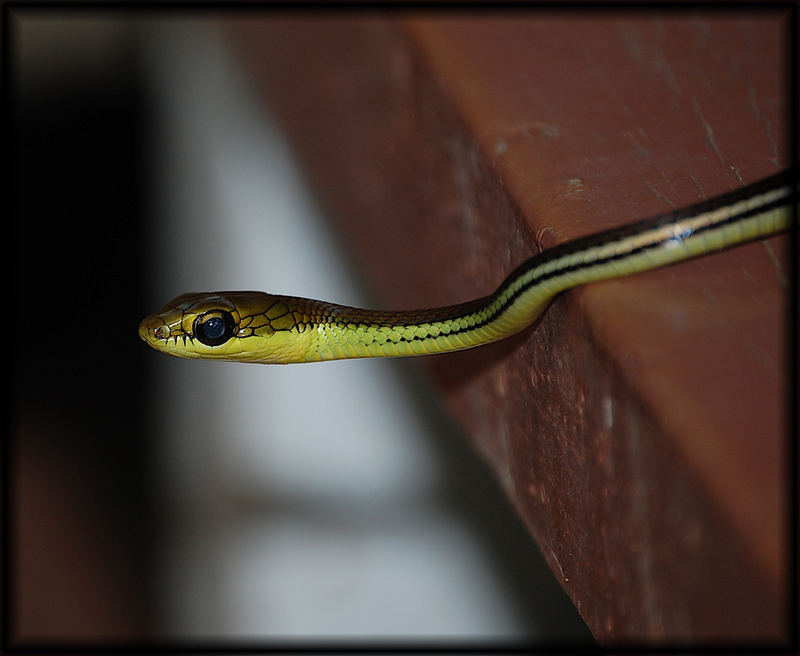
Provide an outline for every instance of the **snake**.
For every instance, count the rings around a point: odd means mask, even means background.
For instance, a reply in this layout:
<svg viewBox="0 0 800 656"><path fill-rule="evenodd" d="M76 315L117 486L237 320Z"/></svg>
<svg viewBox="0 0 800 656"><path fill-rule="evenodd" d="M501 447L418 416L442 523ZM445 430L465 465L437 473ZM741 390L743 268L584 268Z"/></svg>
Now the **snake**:
<svg viewBox="0 0 800 656"><path fill-rule="evenodd" d="M798 193L796 169L790 169L722 195L628 225L581 237L539 252L518 266L491 295L455 305L420 310L386 311L355 308L312 299L253 291L184 293L139 323L139 336L157 351L182 358L281 364L360 358L396 357L446 353L480 346L513 336L535 322L558 294L577 286L651 270L785 232L795 224Z"/></svg>

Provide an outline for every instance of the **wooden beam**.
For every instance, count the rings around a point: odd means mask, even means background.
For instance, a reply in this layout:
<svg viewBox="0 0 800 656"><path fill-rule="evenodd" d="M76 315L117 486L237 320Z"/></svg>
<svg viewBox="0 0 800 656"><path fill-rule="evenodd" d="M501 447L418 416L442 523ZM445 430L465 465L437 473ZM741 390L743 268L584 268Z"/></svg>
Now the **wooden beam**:
<svg viewBox="0 0 800 656"><path fill-rule="evenodd" d="M551 14L361 17L251 20L230 26L250 71L284 125L305 168L385 308L410 308L456 303L489 293L518 263L545 247L695 202L767 176L789 164L786 76L787 16L776 11L749 15L667 12L664 16ZM782 236L655 272L572 290L556 301L535 328L510 341L470 352L428 358L425 363L472 440L493 466L555 573L601 644L643 640L666 643L788 640L786 498L789 240Z"/></svg>

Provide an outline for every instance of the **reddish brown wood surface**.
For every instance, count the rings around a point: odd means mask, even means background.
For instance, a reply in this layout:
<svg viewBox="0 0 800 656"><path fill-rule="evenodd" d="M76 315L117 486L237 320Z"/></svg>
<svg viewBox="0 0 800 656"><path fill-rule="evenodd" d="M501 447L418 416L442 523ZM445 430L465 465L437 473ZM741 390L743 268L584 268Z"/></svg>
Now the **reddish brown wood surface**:
<svg viewBox="0 0 800 656"><path fill-rule="evenodd" d="M249 20L231 30L248 68L281 119L322 198L387 307L416 307L454 303L490 292L514 266L542 248L709 197L773 173L788 164L785 71L786 23L782 14L671 14L664 16L505 14L502 19L451 17ZM564 587L599 641L779 640L786 636L785 464L788 238L776 238L673 267L572 291L558 299L535 328L508 342L466 353L428 358L426 364L473 441L490 462Z"/></svg>

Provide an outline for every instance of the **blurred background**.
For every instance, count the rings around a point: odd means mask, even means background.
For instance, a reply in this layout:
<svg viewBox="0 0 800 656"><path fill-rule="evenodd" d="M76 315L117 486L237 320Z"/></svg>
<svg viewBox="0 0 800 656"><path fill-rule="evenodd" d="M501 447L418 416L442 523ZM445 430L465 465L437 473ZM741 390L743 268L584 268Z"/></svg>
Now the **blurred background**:
<svg viewBox="0 0 800 656"><path fill-rule="evenodd" d="M397 639L492 640L591 645L591 636L490 473L442 410L414 360L341 362L304 366L274 367L182 361L151 352L136 336L138 321L183 291L254 289L314 297L357 306L380 305L349 256L296 167L279 128L253 93L234 46L213 13L121 12L90 9L63 11L17 8L6 12L11 174L7 250L14 332L6 407L4 469L6 617L14 644L110 644L182 639L235 641Z"/></svg>

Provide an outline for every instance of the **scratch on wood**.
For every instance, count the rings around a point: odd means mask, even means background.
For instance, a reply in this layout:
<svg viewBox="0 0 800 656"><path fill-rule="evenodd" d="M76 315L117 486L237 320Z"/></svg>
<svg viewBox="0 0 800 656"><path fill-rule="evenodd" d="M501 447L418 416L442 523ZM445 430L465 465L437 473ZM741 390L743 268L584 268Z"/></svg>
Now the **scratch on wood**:
<svg viewBox="0 0 800 656"><path fill-rule="evenodd" d="M671 208L676 209L677 207L668 197L659 192L647 179L643 179L645 183L654 195L655 197L660 199L666 202Z"/></svg>
<svg viewBox="0 0 800 656"><path fill-rule="evenodd" d="M569 581L568 577L565 576L563 569L554 550L551 548L550 553L551 551L551 556L556 565L557 566L563 580L565 581Z"/></svg>
<svg viewBox="0 0 800 656"><path fill-rule="evenodd" d="M754 89L749 82L747 86L748 99L755 118L756 123L760 122L760 112L755 93Z"/></svg>
<svg viewBox="0 0 800 656"><path fill-rule="evenodd" d="M639 67L648 70L647 64L659 74L673 93L680 96L682 92L677 82L672 68L659 44L654 41L649 41L651 52L649 58L645 58L640 37L632 27L625 27L620 29L628 54ZM663 35L659 30L659 36L663 39Z"/></svg>
<svg viewBox="0 0 800 656"><path fill-rule="evenodd" d="M554 228L550 226L537 230L536 238L537 242L542 250L550 247L557 243L558 236ZM544 240L545 236L549 234L551 238L550 238L546 244Z"/></svg>
<svg viewBox="0 0 800 656"><path fill-rule="evenodd" d="M675 95L681 96L681 90L674 75L673 71L666 57L660 47L655 50L653 63L662 74L667 85Z"/></svg>
<svg viewBox="0 0 800 656"><path fill-rule="evenodd" d="M633 132L627 132L623 135L633 142L636 149L636 153L641 156L659 172L667 185L672 189L672 183L667 175L656 160L651 156L649 152L636 138ZM645 179L644 181L656 197L662 199L673 208L676 208L675 204L666 196L660 193L650 182ZM642 135L645 139L649 139L643 129L640 127L635 131Z"/></svg>
<svg viewBox="0 0 800 656"><path fill-rule="evenodd" d="M530 129L534 129L538 133L545 137L548 141L560 137L560 126L556 124L552 124L543 122L534 122L527 125L523 130L529 137L533 138L534 136Z"/></svg>
<svg viewBox="0 0 800 656"><path fill-rule="evenodd" d="M788 288L788 279L771 245L766 241L762 241L763 246L767 253L767 254L774 266L778 277L779 284L784 288Z"/></svg>
<svg viewBox="0 0 800 656"><path fill-rule="evenodd" d="M624 27L619 31L621 31L628 53L635 63L641 67L644 65L644 58L638 36L634 27Z"/></svg>
<svg viewBox="0 0 800 656"><path fill-rule="evenodd" d="M744 180L740 173L738 169L735 165L730 165L730 169L734 172L742 186L745 186Z"/></svg>
<svg viewBox="0 0 800 656"><path fill-rule="evenodd" d="M584 193L585 190L583 185L583 181L579 178L572 178L565 181L564 185L562 187L563 191L559 192L559 196L565 198L573 198L579 196Z"/></svg>
<svg viewBox="0 0 800 656"><path fill-rule="evenodd" d="M625 137L632 141L636 149L636 153L643 157L647 162L656 168L658 168L658 164L650 154L648 150L638 141L633 132L624 132ZM649 139L647 135L640 126L637 130L643 137L649 141Z"/></svg>
<svg viewBox="0 0 800 656"><path fill-rule="evenodd" d="M707 21L703 20L699 18L695 18L694 21L698 31L698 37L696 43L697 47L701 47L705 46L706 41L710 33L710 27Z"/></svg>
<svg viewBox="0 0 800 656"><path fill-rule="evenodd" d="M526 140L528 139L535 140L539 139L547 142L553 141L561 136L562 129L561 125L538 121L533 121L520 125L515 125L511 127L498 130L495 139L495 153L499 155L505 153L511 144L521 139Z"/></svg>
<svg viewBox="0 0 800 656"><path fill-rule="evenodd" d="M754 276L750 272L746 266L742 266L740 262L739 267L740 272L752 285L757 287L758 283Z"/></svg>
<svg viewBox="0 0 800 656"><path fill-rule="evenodd" d="M771 123L769 119L766 116L764 119L765 128L772 152L772 156L769 161L774 164L777 168L779 166L777 145L772 132Z"/></svg>
<svg viewBox="0 0 800 656"><path fill-rule="evenodd" d="M695 67L691 72L696 81L702 85L704 93L709 96L714 96L714 89L712 83L708 78L706 69L702 67Z"/></svg>
<svg viewBox="0 0 800 656"><path fill-rule="evenodd" d="M700 195L701 199L706 200L707 196L698 180L694 175L689 175L690 178L696 187Z"/></svg>
<svg viewBox="0 0 800 656"><path fill-rule="evenodd" d="M692 102L696 112L702 123L706 132L706 136L710 146L723 164L726 163L716 143L713 130L704 117L700 109L697 99L693 96Z"/></svg>
<svg viewBox="0 0 800 656"><path fill-rule="evenodd" d="M771 122L767 116L763 116L763 121L766 134L772 152L772 156L769 161L777 167L779 166L777 146L772 131ZM748 82L747 90L749 103L754 115L756 123L761 122L761 116L755 90L752 85Z"/></svg>
<svg viewBox="0 0 800 656"><path fill-rule="evenodd" d="M609 396L602 399L603 426L608 430L612 429L614 425L614 408L613 399Z"/></svg>

